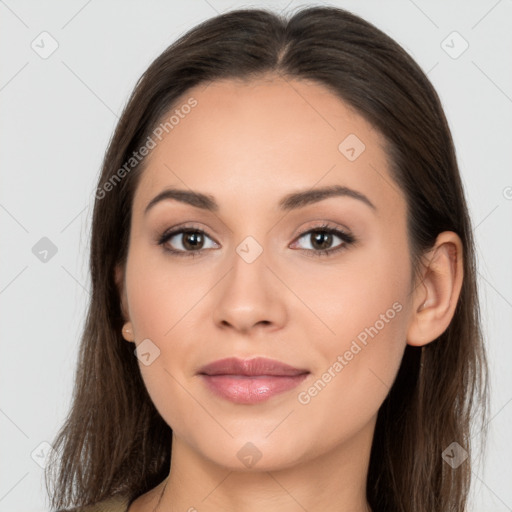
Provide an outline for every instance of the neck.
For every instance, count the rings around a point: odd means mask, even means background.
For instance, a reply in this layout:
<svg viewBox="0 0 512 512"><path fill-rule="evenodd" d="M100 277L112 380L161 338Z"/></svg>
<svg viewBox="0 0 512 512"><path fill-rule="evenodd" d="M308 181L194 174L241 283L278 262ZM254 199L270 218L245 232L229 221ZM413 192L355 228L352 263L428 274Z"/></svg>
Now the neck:
<svg viewBox="0 0 512 512"><path fill-rule="evenodd" d="M265 470L253 468L248 470L233 469L221 466L205 458L182 439L173 435L171 462L171 470L167 480L162 483L158 498L154 503L156 512L181 510L192 512L213 512L228 510L243 512L254 512L264 510L268 512L295 512L300 509L309 511L320 510L324 512L366 512L370 510L366 498L366 480L374 425L374 421L354 437L327 452L304 460L290 467Z"/></svg>

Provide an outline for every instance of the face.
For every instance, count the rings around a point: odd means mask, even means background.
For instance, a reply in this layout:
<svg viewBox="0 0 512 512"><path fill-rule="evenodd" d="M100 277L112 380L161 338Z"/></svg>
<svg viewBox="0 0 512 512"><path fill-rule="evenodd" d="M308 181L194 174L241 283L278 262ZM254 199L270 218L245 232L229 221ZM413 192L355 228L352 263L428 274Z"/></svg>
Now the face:
<svg viewBox="0 0 512 512"><path fill-rule="evenodd" d="M151 150L133 200L129 250L125 268L117 274L122 291L123 305L138 352L140 370L151 399L179 442L200 457L229 468L253 467L269 470L311 461L327 453L356 450L369 445L378 411L396 375L405 348L411 304L410 259L406 228L406 199L391 178L382 136L367 122L321 85L303 81L286 81L275 77L242 84L226 80L188 90L176 108L194 98L197 102ZM268 358L303 371L299 376L284 376L278 366L271 378L267 367L259 367L259 376L248 377L229 369L224 377L200 375L203 366L231 356L242 359ZM174 196L148 204L166 189L205 194L211 201L191 204ZM321 188L339 193L310 195Z"/></svg>

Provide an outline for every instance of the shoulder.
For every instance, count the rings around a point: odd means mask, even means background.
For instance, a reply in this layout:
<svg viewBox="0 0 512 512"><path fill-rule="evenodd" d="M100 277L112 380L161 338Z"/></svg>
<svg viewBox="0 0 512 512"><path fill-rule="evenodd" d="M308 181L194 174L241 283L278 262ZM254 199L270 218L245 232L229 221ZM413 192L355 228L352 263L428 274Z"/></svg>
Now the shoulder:
<svg viewBox="0 0 512 512"><path fill-rule="evenodd" d="M57 512L127 512L128 507L130 503L129 498L125 496L114 496L92 505L70 509L61 510Z"/></svg>

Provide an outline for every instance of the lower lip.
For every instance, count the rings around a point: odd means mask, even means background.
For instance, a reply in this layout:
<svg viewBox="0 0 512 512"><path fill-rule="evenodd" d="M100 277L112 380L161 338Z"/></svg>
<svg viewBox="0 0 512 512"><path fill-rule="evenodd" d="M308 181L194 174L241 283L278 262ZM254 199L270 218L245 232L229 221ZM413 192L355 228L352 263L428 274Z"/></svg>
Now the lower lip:
<svg viewBox="0 0 512 512"><path fill-rule="evenodd" d="M253 404L263 402L280 393L287 391L296 387L306 378L308 374L302 374L294 376L250 376L218 375L212 376L202 374L203 379L211 390L216 394L235 403L242 404Z"/></svg>

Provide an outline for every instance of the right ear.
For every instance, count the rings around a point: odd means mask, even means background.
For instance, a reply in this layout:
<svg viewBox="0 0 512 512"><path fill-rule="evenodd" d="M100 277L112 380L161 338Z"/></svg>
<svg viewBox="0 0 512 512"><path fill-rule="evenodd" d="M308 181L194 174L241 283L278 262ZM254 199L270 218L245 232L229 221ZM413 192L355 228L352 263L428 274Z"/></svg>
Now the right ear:
<svg viewBox="0 0 512 512"><path fill-rule="evenodd" d="M122 331L122 335L126 341L134 342L133 329L129 316L127 305L127 299L126 290L124 282L124 267L120 265L115 265L115 274L114 278L119 293L121 310L124 322Z"/></svg>
<svg viewBox="0 0 512 512"><path fill-rule="evenodd" d="M121 309L124 322L129 321L129 318L127 306L127 299L125 287L124 282L124 268L119 263L115 267L115 282L119 293Z"/></svg>

